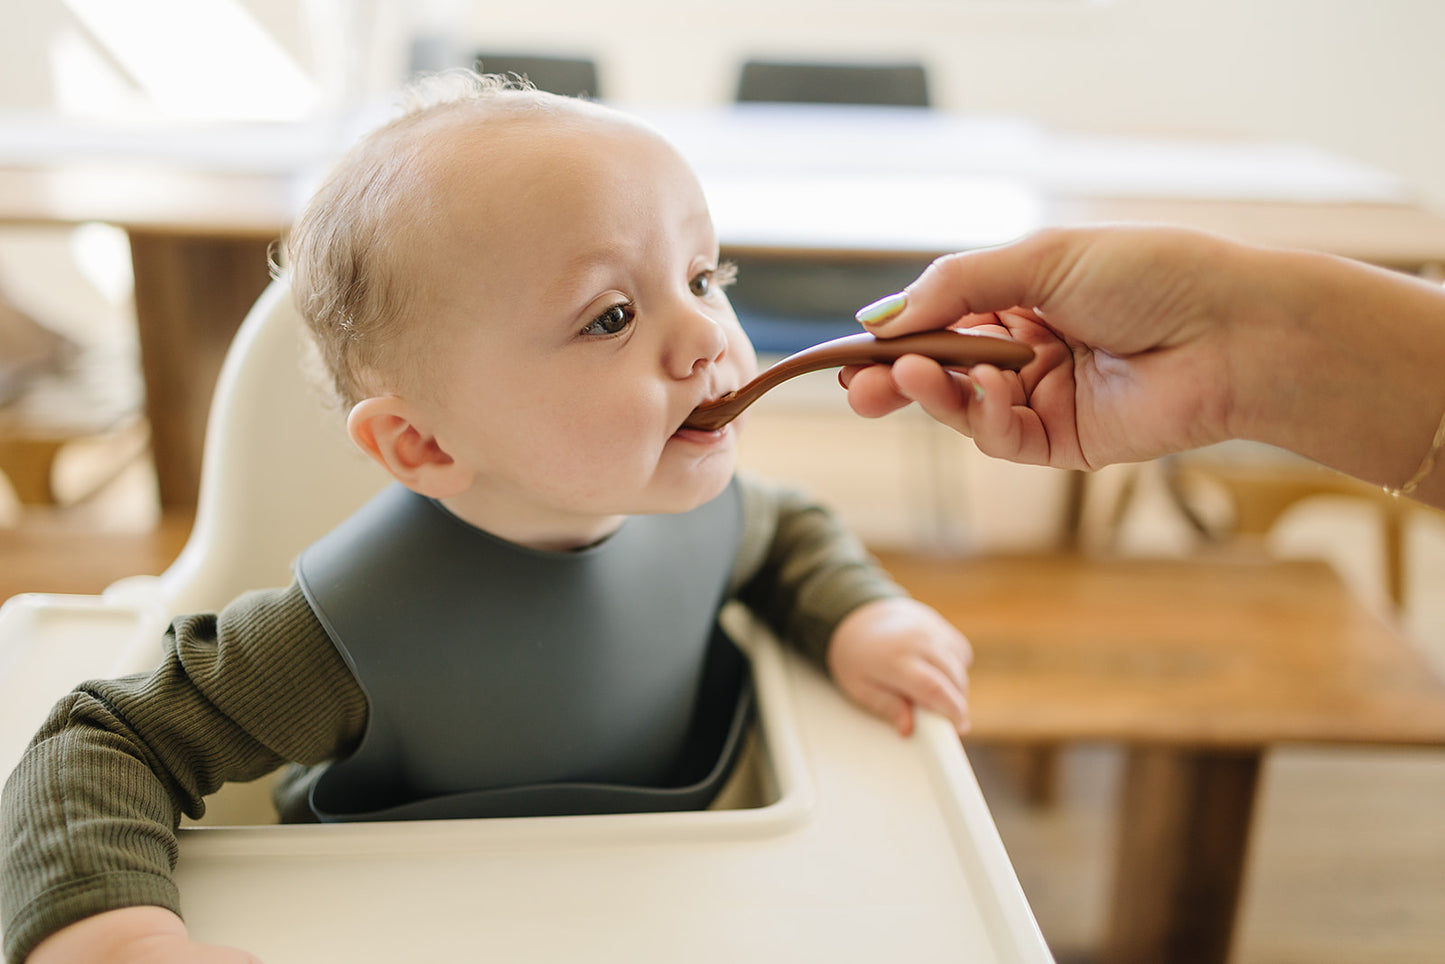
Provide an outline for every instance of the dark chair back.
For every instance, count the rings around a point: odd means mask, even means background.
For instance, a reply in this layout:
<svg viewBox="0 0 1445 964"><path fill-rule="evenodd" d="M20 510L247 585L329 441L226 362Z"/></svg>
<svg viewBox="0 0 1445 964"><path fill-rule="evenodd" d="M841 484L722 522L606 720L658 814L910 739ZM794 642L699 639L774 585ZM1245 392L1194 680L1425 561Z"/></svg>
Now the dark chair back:
<svg viewBox="0 0 1445 964"><path fill-rule="evenodd" d="M864 258L780 259L761 257L734 257L739 264L738 281L729 293L738 318L760 353L786 355L827 339L861 331L852 316L855 309L912 281L928 262L914 259L882 260ZM765 61L750 59L742 67L736 98L740 102L799 103L920 107L930 106L925 69L921 64L837 64Z"/></svg>
<svg viewBox="0 0 1445 964"><path fill-rule="evenodd" d="M529 80L538 89L561 95L595 99L601 96L596 65L589 59L483 51L476 54L475 65L478 72L513 75Z"/></svg>
<svg viewBox="0 0 1445 964"><path fill-rule="evenodd" d="M740 102L782 102L881 105L927 107L930 103L925 67L916 63L878 64L842 64L766 61L750 59L742 67L736 98Z"/></svg>

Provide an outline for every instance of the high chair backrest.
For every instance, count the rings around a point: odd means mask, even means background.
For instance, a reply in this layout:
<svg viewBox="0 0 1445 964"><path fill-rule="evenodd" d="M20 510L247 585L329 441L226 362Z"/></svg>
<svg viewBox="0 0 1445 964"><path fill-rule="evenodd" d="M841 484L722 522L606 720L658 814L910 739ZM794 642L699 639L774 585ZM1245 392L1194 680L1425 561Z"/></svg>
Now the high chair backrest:
<svg viewBox="0 0 1445 964"><path fill-rule="evenodd" d="M359 452L346 437L342 416L327 407L321 391L303 371L303 325L286 281L276 281L267 288L239 328L221 370L209 414L195 527L180 557L159 579L163 602L172 612L213 611L247 589L284 585L290 580L290 564L300 551L343 519L389 481L384 472Z"/></svg>

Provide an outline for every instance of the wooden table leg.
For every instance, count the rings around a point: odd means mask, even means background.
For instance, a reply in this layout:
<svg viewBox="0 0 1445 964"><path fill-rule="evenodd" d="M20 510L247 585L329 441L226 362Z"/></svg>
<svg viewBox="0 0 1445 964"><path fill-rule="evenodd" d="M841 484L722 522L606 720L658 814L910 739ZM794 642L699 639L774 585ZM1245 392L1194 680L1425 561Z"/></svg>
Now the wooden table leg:
<svg viewBox="0 0 1445 964"><path fill-rule="evenodd" d="M1120 832L1110 931L1103 959L1115 964L1138 962L1181 964L1223 964L1228 958L1245 863L1248 837L1261 762L1261 751L1210 751L1164 748L1133 748L1129 754L1120 803Z"/></svg>
<svg viewBox="0 0 1445 964"><path fill-rule="evenodd" d="M132 230L130 239L135 285L136 313L160 499L163 507L194 508L199 484L202 449L211 396L224 355L239 324L269 282L267 259L269 240L254 238L212 237Z"/></svg>

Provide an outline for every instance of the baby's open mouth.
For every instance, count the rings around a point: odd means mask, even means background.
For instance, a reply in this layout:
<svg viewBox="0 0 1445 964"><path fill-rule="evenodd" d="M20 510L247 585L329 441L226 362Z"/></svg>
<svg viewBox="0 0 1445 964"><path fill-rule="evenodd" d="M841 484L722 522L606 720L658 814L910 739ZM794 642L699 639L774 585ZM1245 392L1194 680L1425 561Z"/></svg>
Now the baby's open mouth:
<svg viewBox="0 0 1445 964"><path fill-rule="evenodd" d="M727 425L710 428L704 428L689 423L693 416L691 412L688 417L673 433L673 437L691 438L695 440L716 438L727 432ZM726 398L732 393L726 393L718 399Z"/></svg>

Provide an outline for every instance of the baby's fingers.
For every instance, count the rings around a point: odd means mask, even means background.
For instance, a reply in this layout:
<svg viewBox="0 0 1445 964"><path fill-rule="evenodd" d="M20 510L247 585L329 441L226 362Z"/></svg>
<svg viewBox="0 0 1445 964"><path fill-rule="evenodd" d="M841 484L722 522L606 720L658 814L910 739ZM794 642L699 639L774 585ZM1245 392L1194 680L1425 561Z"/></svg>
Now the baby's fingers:
<svg viewBox="0 0 1445 964"><path fill-rule="evenodd" d="M850 694L864 709L894 726L902 736L909 736L913 729L913 708L910 702L893 690L871 680L859 681Z"/></svg>
<svg viewBox="0 0 1445 964"><path fill-rule="evenodd" d="M969 719L966 698L966 679L961 681L940 667L930 662L920 660L915 665L900 688L904 697L922 707L937 713L947 719L961 735L969 730Z"/></svg>

